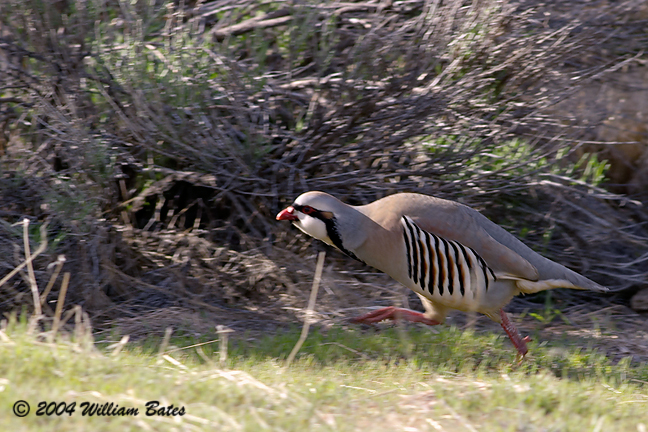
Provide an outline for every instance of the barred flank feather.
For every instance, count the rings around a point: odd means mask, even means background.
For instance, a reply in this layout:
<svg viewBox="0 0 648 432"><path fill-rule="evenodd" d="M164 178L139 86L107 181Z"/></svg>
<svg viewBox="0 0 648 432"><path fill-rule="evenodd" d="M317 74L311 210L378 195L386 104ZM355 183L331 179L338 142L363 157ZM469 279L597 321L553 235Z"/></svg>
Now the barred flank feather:
<svg viewBox="0 0 648 432"><path fill-rule="evenodd" d="M431 298L452 297L464 297L470 292L474 299L479 290L488 291L490 282L496 280L494 272L474 250L455 241L445 239L422 229L408 216L403 216L401 222L403 226L403 234L405 242L407 258L408 277Z"/></svg>

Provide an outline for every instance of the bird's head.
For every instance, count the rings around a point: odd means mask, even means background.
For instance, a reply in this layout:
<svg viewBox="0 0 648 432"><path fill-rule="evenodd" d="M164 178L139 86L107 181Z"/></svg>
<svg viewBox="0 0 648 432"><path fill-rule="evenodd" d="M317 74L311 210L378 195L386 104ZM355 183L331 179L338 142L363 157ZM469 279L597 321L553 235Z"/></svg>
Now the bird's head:
<svg viewBox="0 0 648 432"><path fill-rule="evenodd" d="M321 192L308 192L299 196L292 205L281 211L276 217L277 220L289 220L298 228L305 233L315 238L335 246L334 242L331 237L331 233L335 237L331 230L337 230L337 223L335 215L335 210L345 205L332 196Z"/></svg>
<svg viewBox="0 0 648 432"><path fill-rule="evenodd" d="M328 244L336 247L353 258L358 259L352 251L363 242L359 239L362 233L358 226L362 215L353 207L343 203L336 198L323 192L311 191L300 195L293 204L277 214L276 220L289 220L298 228L305 233Z"/></svg>

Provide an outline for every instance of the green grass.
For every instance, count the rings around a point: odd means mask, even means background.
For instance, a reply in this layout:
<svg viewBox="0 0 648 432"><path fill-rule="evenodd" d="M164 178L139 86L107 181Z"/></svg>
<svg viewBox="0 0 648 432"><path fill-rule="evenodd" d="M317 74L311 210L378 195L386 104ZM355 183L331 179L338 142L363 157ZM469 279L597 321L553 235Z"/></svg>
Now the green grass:
<svg viewBox="0 0 648 432"><path fill-rule="evenodd" d="M445 326L436 332L415 327L388 329L374 334L335 328L326 333L312 332L294 362L287 370L284 361L300 334L297 329L258 339L243 337L229 344L228 360L219 364L218 341L192 348L188 346L202 341L184 337L172 338L165 358L159 355L160 340L154 338L125 345L117 354L112 340L93 342L87 338L60 337L56 343L48 343L47 337L28 335L24 325L11 324L0 337L0 415L7 430L250 430L304 431L308 430L509 431L643 431L648 423L648 366L623 361L614 364L593 349L578 349L584 343L531 344L531 353L522 365L516 365L510 343L495 333L481 334ZM82 402L116 405L140 410L138 416L82 416ZM73 415L35 416L39 401L77 403ZM146 416L146 402L156 400L163 406L185 407L184 417ZM11 408L18 399L29 402L32 411L24 418L17 418Z"/></svg>

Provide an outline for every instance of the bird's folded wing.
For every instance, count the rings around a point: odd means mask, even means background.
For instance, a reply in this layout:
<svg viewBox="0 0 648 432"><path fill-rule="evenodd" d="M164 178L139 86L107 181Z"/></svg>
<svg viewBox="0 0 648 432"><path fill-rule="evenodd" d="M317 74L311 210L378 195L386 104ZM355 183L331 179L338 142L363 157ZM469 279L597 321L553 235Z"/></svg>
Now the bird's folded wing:
<svg viewBox="0 0 648 432"><path fill-rule="evenodd" d="M453 240L473 249L487 264L495 273L503 277L524 279L536 282L539 278L538 270L528 261L523 257L492 237L477 221L472 214L466 212L460 207L456 207L452 210L452 214L442 218L433 218L411 216L418 226L422 229L449 240Z"/></svg>

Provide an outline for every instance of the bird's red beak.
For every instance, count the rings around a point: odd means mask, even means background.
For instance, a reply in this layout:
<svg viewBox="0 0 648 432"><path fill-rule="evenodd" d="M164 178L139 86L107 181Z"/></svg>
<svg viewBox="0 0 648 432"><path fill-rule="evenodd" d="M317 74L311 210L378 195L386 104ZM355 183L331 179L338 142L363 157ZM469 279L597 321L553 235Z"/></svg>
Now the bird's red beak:
<svg viewBox="0 0 648 432"><path fill-rule="evenodd" d="M299 219L297 215L295 215L295 211L294 207L290 206L289 206L277 214L276 219L277 220L285 220L294 221Z"/></svg>

